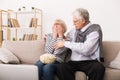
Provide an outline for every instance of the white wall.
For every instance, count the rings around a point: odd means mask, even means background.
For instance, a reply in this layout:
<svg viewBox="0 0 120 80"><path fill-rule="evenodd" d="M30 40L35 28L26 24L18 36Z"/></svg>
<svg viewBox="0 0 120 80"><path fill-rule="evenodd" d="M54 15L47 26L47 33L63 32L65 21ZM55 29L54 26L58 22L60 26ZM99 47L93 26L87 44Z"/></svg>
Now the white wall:
<svg viewBox="0 0 120 80"><path fill-rule="evenodd" d="M39 8L43 10L43 21L44 33L48 33L51 32L51 27L53 23L53 22L56 18L60 18L64 20L66 23L69 30L72 26L73 28L72 15L72 11L75 9L80 7L88 9L88 10L90 13L90 19L92 23L97 23L101 25L103 32L104 36L103 37L104 40L116 41L120 41L120 36L119 38L120 30L119 31L120 23L120 4L120 0L1 0L0 3L0 9L6 9L18 10L19 7L26 6L27 9L25 10L31 10L32 5L33 6Z"/></svg>

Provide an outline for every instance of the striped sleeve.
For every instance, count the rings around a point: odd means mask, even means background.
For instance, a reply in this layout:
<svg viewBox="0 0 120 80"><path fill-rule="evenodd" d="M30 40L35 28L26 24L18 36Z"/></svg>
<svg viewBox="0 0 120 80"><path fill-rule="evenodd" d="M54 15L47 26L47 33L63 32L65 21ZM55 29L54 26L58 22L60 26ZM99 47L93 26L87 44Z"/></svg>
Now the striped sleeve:
<svg viewBox="0 0 120 80"><path fill-rule="evenodd" d="M52 38L52 34L48 34L47 36L46 34L46 38L45 51L47 53L53 53L55 50L54 45L57 40Z"/></svg>

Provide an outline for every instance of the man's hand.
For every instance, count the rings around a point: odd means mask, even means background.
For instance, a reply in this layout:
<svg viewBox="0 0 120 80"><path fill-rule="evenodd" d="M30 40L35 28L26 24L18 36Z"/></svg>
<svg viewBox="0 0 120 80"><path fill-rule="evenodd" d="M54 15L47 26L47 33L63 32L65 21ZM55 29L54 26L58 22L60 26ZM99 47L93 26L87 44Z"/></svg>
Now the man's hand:
<svg viewBox="0 0 120 80"><path fill-rule="evenodd" d="M58 49L64 46L65 40L55 43L55 49Z"/></svg>

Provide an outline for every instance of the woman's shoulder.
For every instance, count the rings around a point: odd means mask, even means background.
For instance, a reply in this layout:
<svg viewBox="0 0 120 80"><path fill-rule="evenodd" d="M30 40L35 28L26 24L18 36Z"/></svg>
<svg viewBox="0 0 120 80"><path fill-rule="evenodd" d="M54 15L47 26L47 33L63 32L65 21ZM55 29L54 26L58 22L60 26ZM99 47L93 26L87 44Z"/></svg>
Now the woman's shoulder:
<svg viewBox="0 0 120 80"><path fill-rule="evenodd" d="M48 33L47 35L46 33L46 38L52 38L52 33Z"/></svg>
<svg viewBox="0 0 120 80"><path fill-rule="evenodd" d="M47 36L52 36L52 33L48 33L48 34L45 35Z"/></svg>

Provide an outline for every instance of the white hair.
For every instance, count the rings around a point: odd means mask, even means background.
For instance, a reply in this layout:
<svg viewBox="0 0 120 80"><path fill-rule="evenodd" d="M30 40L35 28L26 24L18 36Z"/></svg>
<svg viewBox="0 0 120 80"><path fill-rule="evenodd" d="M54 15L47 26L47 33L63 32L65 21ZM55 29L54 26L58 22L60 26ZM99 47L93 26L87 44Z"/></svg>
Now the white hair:
<svg viewBox="0 0 120 80"><path fill-rule="evenodd" d="M82 8L79 8L77 9L73 12L73 16L79 19L83 19L84 18L87 23L89 20L89 14L87 10Z"/></svg>

